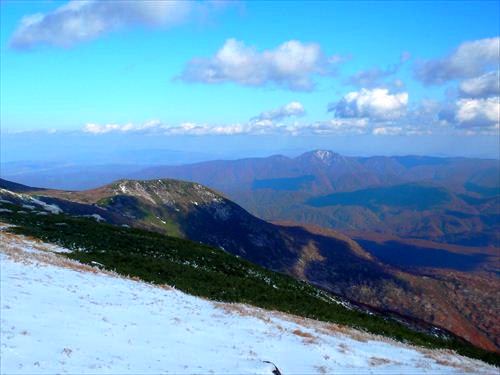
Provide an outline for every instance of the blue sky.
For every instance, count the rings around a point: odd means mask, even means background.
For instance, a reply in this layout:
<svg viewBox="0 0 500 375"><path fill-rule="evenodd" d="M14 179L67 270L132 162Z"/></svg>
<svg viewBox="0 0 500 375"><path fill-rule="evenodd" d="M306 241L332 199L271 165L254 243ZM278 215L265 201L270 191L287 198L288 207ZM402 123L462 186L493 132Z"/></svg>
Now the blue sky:
<svg viewBox="0 0 500 375"><path fill-rule="evenodd" d="M498 64L499 2L303 2L297 1L222 3L182 2L164 7L165 2L94 2L72 4L67 2L15 0L1 2L1 128L4 140L22 136L23 132L38 132L40 141L54 133L80 133L84 136L123 134L147 147L147 135L162 139L168 147L182 149L182 137L198 137L200 146L209 141L214 149L231 143L231 136L251 145L247 149L259 149L259 135L276 139L276 144L301 148L300 137L304 137L303 149L329 145L338 146L341 139L360 139L359 153L368 145L375 153L400 152L401 144L420 144L414 152L456 154L449 139L474 138L462 153L473 155L499 153L494 141L498 134L498 78Z"/></svg>

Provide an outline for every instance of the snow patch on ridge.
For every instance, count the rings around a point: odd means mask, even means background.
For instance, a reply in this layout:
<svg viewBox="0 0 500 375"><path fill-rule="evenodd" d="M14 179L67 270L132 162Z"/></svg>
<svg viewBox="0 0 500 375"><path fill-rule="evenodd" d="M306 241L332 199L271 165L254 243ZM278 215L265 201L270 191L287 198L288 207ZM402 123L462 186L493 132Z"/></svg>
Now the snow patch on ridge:
<svg viewBox="0 0 500 375"><path fill-rule="evenodd" d="M85 215L81 215L82 217L86 217L95 219L98 222L102 222L107 221L100 215L95 213L93 214Z"/></svg>
<svg viewBox="0 0 500 375"><path fill-rule="evenodd" d="M324 150L318 150L314 152L315 157L323 161L326 161L330 159L333 155L334 154L330 151Z"/></svg>
<svg viewBox="0 0 500 375"><path fill-rule="evenodd" d="M54 204L49 204L39 199L32 197L30 197L30 200L35 203L42 207L45 210L53 214L59 214L63 212L63 211L61 208Z"/></svg>
<svg viewBox="0 0 500 375"><path fill-rule="evenodd" d="M34 203L41 208L46 211L54 214L58 214L63 213L63 210L55 204L49 204L45 202L40 199L24 194L13 192L6 189L0 188L0 194L9 196L22 201L21 207L26 208L32 210L37 208L31 204ZM0 201L2 203L9 203L13 204L14 203L8 200L2 199Z"/></svg>

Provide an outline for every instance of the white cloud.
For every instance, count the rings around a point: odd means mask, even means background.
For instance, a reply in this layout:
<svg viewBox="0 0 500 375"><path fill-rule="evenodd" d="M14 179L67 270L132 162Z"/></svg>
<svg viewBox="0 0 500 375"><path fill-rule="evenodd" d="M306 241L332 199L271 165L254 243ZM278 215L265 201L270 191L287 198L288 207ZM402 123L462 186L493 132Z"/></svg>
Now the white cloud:
<svg viewBox="0 0 500 375"><path fill-rule="evenodd" d="M381 88L369 89L364 88L359 91L351 92L345 95L339 102L329 104L329 111L334 111L336 116L340 118L367 118L375 120L393 120L402 117L406 112L408 101L408 93L405 92L390 94L388 89Z"/></svg>
<svg viewBox="0 0 500 375"><path fill-rule="evenodd" d="M407 108L407 97L401 96L394 98L397 94L391 95L384 89L379 94L361 90L359 95L345 95L355 103L351 105L354 112L344 117L340 116L332 119L305 123L298 121L281 121L283 113L302 113L303 107L296 101L272 111L267 111L268 115L255 117L246 122L227 124L214 124L186 122L175 125L166 124L158 120L153 120L140 124L101 124L89 123L82 130L87 133L99 135L111 133L116 134L138 134L172 136L200 136L273 135L303 136L308 135L319 136L356 134L382 136L417 136L435 134L489 134L498 135L500 110L499 97L484 99L461 99L451 104L428 100L422 100L416 107Z"/></svg>
<svg viewBox="0 0 500 375"><path fill-rule="evenodd" d="M245 123L228 124L224 125L201 124L192 122L185 122L178 125L168 125L156 120L153 120L140 125L128 124L121 125L117 124L107 124L101 125L93 123L86 124L83 128L83 132L97 135L101 135L111 133L119 133L161 135L189 135L193 136L216 135L267 135L271 134L292 135L302 135L311 134L315 135L365 133L368 131L368 119L360 119L351 118L347 119L333 119L311 123L303 124L297 122L290 124L285 124L277 123L270 119L253 119Z"/></svg>
<svg viewBox="0 0 500 375"><path fill-rule="evenodd" d="M377 127L372 130L372 134L375 135L400 135L403 133L403 129L400 127Z"/></svg>
<svg viewBox="0 0 500 375"><path fill-rule="evenodd" d="M155 27L170 27L182 22L195 12L208 7L213 7L212 3L200 3L179 0L159 1L154 0L126 1L73 0L49 13L39 13L26 16L22 18L10 41L11 48L20 49L29 49L38 45L50 45L62 47L69 47L78 43L94 39L104 34L126 27L142 26Z"/></svg>
<svg viewBox="0 0 500 375"><path fill-rule="evenodd" d="M414 136L431 135L433 132L429 129L422 129L418 127L411 126L405 125L407 126L378 126L372 129L372 134L378 136Z"/></svg>
<svg viewBox="0 0 500 375"><path fill-rule="evenodd" d="M293 116L300 116L304 115L305 111L303 106L300 102L294 101L279 108L263 112L258 116L254 119L267 120L278 120Z"/></svg>
<svg viewBox="0 0 500 375"><path fill-rule="evenodd" d="M198 82L212 84L231 82L248 86L255 86L274 85L294 90L310 90L314 88L313 76L317 74L331 74L338 63L338 58L333 57L327 58L323 53L319 45L315 43L305 43L295 40L288 41L271 50L264 50L260 52L235 39L228 39L212 58L196 58L188 62L180 78L189 82Z"/></svg>
<svg viewBox="0 0 500 375"><path fill-rule="evenodd" d="M84 126L84 127L83 131L88 133L97 134L103 134L111 132L127 132L133 129L135 127L131 124L122 125L116 124L111 124L101 125L93 123L89 123Z"/></svg>
<svg viewBox="0 0 500 375"><path fill-rule="evenodd" d="M499 71L492 71L494 72L489 72L477 77L476 77L462 81L459 86L460 94L463 97L478 98L482 98L496 96L500 96L500 78Z"/></svg>
<svg viewBox="0 0 500 375"><path fill-rule="evenodd" d="M462 99L457 102L457 109L455 114L455 118L459 125L463 127L498 127L500 119L500 97L493 97L495 98L479 99Z"/></svg>
<svg viewBox="0 0 500 375"><path fill-rule="evenodd" d="M475 129L492 130L498 129L500 120L500 97L491 97L493 98L479 99L468 98L466 99L459 99L454 103L445 107L440 113L439 116L442 121L457 128L473 130Z"/></svg>
<svg viewBox="0 0 500 375"><path fill-rule="evenodd" d="M202 124L191 122L185 122L178 125L171 125L165 124L157 120L152 120L140 125L128 124L121 125L117 124L106 124L102 125L93 123L86 124L82 130L87 133L99 135L110 133L124 133L147 134L170 135L194 135L198 136L205 135L241 135L246 134L250 135L269 134L277 132L281 132L287 127L277 124L270 120L254 120L241 124L218 125Z"/></svg>
<svg viewBox="0 0 500 375"><path fill-rule="evenodd" d="M500 62L500 37L495 37L472 41L464 42L454 51L449 55L440 59L433 59L421 62L415 67L415 72L416 78L427 84L442 84L448 81L456 79L471 78L482 74L493 67L497 67Z"/></svg>

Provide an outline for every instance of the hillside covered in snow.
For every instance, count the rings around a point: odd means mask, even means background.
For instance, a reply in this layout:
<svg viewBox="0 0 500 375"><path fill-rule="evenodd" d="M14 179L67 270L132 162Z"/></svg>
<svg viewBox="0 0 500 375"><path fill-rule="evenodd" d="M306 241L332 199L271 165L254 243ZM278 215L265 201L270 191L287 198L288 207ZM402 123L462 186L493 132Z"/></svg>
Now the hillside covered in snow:
<svg viewBox="0 0 500 375"><path fill-rule="evenodd" d="M450 351L418 348L338 325L265 310L242 304L220 303L189 295L167 286L153 285L71 260L58 254L69 250L9 232L0 231L1 267L1 373L9 374L44 373L204 373L258 373L271 375L274 367L265 361L273 361L283 374L380 373L453 373L496 374L498 369L479 361L460 356Z"/></svg>

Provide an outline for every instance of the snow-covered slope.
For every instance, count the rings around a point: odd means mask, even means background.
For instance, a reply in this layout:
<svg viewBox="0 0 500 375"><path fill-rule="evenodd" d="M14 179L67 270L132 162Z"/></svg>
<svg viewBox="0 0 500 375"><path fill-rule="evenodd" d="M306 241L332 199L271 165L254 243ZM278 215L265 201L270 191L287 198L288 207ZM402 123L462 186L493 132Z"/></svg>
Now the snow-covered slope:
<svg viewBox="0 0 500 375"><path fill-rule="evenodd" d="M71 261L56 253L66 250L19 236L0 231L1 289L1 373L112 373L116 374L175 373L231 374L258 373L272 375L273 366L262 361L273 361L283 374L380 373L477 373L496 374L499 370L481 362L459 356L447 351L434 351L411 347L379 337L338 326L238 304L217 303L189 295L167 287L153 286Z"/></svg>

